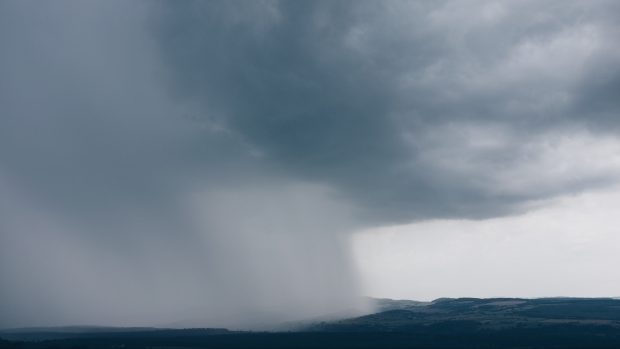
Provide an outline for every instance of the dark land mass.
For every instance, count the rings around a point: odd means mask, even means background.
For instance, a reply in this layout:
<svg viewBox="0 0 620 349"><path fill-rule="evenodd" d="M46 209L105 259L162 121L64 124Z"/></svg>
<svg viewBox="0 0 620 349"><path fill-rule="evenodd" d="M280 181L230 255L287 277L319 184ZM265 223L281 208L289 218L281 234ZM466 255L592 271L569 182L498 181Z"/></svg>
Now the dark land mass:
<svg viewBox="0 0 620 349"><path fill-rule="evenodd" d="M0 347L32 349L75 348L107 349L112 348L331 348L620 348L620 300L609 298L586 299L574 298L521 299L509 298L479 299L473 298L441 299L431 302L401 301L384 299L376 300L379 312L370 315L337 321L307 324L294 331L282 332L252 332L230 331L223 329L175 329L82 327L0 330Z"/></svg>

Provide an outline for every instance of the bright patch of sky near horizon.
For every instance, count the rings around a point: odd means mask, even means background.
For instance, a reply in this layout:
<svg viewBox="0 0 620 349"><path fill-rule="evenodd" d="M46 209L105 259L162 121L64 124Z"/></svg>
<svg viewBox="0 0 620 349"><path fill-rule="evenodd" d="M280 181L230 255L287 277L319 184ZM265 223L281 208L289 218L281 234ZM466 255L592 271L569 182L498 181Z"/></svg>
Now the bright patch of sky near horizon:
<svg viewBox="0 0 620 349"><path fill-rule="evenodd" d="M609 297L620 296L620 274L614 270L620 263L620 226L618 222L618 208L620 204L620 186L611 190L590 192L554 199L525 214L477 221L469 220L438 220L366 230L353 237L354 253L368 296L401 299L430 300L442 297L549 297L561 296L584 297Z"/></svg>

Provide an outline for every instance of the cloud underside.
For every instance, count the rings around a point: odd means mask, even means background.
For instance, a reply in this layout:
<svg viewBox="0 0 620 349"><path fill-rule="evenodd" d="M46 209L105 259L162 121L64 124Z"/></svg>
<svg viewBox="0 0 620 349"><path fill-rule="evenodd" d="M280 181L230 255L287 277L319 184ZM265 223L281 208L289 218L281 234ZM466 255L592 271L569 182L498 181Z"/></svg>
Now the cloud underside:
<svg viewBox="0 0 620 349"><path fill-rule="evenodd" d="M189 2L159 8L154 20L161 51L177 98L197 102L202 107L197 116L220 126L251 145L256 153L287 175L331 185L362 210L362 219L381 223L443 217L489 218L518 210L525 203L608 183L618 177L616 133L618 124L619 52L614 42L618 32L614 2L484 2L304 2L257 2L253 5Z"/></svg>

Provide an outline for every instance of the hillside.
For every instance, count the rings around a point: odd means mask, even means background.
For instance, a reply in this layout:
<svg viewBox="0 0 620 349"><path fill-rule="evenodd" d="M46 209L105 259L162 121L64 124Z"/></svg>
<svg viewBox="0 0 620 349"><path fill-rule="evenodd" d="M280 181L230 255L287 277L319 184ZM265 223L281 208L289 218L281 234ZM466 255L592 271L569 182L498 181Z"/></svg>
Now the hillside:
<svg viewBox="0 0 620 349"><path fill-rule="evenodd" d="M219 329L184 329L180 330L141 328L72 328L0 330L0 338L14 341L0 341L0 347L34 349L75 347L86 348L144 348L149 347L172 348L361 348L541 348L620 348L620 300L609 298L591 299L569 298L526 299L508 298L479 299L475 298L463 298L453 299L443 298L432 302L380 299L374 300L380 312L355 318L315 323L294 332L242 332Z"/></svg>

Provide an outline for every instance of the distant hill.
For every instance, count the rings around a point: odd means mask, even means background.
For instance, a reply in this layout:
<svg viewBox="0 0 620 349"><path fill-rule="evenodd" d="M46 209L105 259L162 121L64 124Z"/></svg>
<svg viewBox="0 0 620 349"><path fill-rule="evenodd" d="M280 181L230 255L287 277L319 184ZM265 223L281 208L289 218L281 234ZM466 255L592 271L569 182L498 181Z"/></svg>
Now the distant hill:
<svg viewBox="0 0 620 349"><path fill-rule="evenodd" d="M319 331L406 331L413 326L434 326L441 324L467 323L479 329L494 330L502 329L536 327L562 324L606 326L615 329L620 329L620 300L612 298L548 298L532 299L510 298L491 298L487 299L471 298L443 298L430 302L400 301L384 299L377 299L378 313L359 317L311 326L308 330Z"/></svg>
<svg viewBox="0 0 620 349"><path fill-rule="evenodd" d="M385 298L370 298L369 301L374 307L378 312L386 311L391 310L397 310L395 309L404 310L411 309L417 307L424 306L432 304L432 302L426 302L411 300L397 300Z"/></svg>
<svg viewBox="0 0 620 349"><path fill-rule="evenodd" d="M6 330L0 331L0 348L46 349L51 348L91 348L95 349L160 347L165 348L473 348L620 348L620 300L612 298L552 298L536 299L502 298L481 299L475 298L442 298L429 303L405 300L374 299L378 313L343 320L316 322L294 331L282 332L252 332L230 331L223 329L187 329L181 330L142 328L115 328L83 327L24 329Z"/></svg>
<svg viewBox="0 0 620 349"><path fill-rule="evenodd" d="M205 335L233 333L225 329L212 328L206 329L188 329L184 330L170 329L161 329L149 327L115 327L93 326L67 326L65 327L39 327L10 329L0 330L0 338L5 340L20 341L47 341L61 339L84 339L96 337L109 337L113 336L126 338L146 336L164 337L171 334L178 334L182 330L184 334L201 335Z"/></svg>

